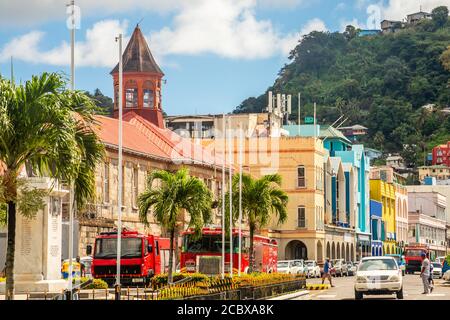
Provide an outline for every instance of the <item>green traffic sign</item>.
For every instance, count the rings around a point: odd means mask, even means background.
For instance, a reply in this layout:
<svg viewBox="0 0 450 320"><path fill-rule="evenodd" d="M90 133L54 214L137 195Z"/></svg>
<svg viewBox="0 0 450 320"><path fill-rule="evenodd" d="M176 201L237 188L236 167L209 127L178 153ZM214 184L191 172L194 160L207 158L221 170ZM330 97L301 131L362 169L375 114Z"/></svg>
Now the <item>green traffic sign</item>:
<svg viewBox="0 0 450 320"><path fill-rule="evenodd" d="M314 117L305 117L305 124L313 124L314 122Z"/></svg>

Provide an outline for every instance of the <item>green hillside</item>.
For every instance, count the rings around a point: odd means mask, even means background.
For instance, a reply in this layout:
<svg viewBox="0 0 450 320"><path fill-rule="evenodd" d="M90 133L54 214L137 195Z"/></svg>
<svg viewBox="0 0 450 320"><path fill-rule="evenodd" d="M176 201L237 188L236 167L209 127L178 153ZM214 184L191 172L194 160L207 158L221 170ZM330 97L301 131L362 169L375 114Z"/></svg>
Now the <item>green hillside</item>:
<svg viewBox="0 0 450 320"><path fill-rule="evenodd" d="M261 96L248 98L235 109L233 113L250 112L260 112L267 106L267 91L271 90L275 92L293 95L293 106L297 105L297 93L302 92L302 119L306 114L312 115L313 103L317 102L318 123L332 123L343 113L348 119L345 125L361 124L369 128L369 134L363 142L367 145L385 152L401 152L411 166L423 164L423 151L429 151L431 146L450 139L450 116L446 117L438 110L450 106L450 24L447 12L443 19L442 14L446 7L434 11L433 20L425 20L414 26L409 26L392 34L359 37L354 27L348 27L344 33L335 33L313 32L303 37L290 55L290 62L281 69L275 83ZM437 104L433 112L421 107L428 104ZM292 119L297 119L296 108L294 107Z"/></svg>

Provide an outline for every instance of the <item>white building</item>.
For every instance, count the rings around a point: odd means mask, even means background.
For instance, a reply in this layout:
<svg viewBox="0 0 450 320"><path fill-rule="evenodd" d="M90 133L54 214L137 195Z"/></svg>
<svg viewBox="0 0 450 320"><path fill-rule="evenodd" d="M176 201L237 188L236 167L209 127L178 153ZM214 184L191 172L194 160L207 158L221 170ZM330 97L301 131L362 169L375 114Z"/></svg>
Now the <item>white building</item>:
<svg viewBox="0 0 450 320"><path fill-rule="evenodd" d="M415 243L428 244L434 256L445 255L447 250L446 241L446 218L447 196L435 191L425 192L412 190L408 185L408 204L409 208L408 221L409 228L408 237L410 243Z"/></svg>

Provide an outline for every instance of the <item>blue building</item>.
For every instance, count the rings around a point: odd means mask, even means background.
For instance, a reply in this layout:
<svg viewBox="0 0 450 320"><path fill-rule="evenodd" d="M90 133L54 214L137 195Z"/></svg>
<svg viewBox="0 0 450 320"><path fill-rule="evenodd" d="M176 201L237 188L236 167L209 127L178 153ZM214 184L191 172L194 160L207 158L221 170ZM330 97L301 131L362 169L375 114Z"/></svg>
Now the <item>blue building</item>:
<svg viewBox="0 0 450 320"><path fill-rule="evenodd" d="M384 234L382 218L382 206L381 202L370 199L370 208L371 228L371 232L372 236L371 241L371 250L372 256L383 256L383 238Z"/></svg>

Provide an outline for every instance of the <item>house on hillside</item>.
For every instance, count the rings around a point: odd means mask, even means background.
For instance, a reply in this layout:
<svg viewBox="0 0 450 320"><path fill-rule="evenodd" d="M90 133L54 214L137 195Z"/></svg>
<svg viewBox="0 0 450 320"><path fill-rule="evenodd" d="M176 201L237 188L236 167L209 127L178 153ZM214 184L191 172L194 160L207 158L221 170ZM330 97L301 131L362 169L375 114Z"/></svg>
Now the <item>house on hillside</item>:
<svg viewBox="0 0 450 320"><path fill-rule="evenodd" d="M397 32L395 31L404 27L404 23L401 21L388 20L384 20L381 23L382 34L388 33L392 33Z"/></svg>
<svg viewBox="0 0 450 320"><path fill-rule="evenodd" d="M426 19L431 19L432 17L433 16L429 13L427 13L425 12L421 11L419 12L407 15L407 23L410 24L415 24L420 21Z"/></svg>

